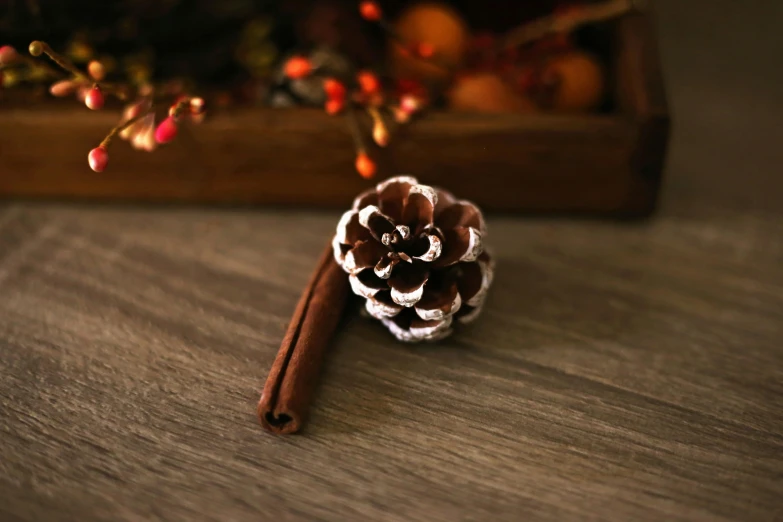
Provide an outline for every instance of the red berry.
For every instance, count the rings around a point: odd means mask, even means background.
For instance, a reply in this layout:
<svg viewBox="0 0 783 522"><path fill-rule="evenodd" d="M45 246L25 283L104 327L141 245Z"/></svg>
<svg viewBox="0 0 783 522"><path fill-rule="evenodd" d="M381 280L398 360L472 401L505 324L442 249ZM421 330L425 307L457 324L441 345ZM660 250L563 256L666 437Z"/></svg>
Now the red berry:
<svg viewBox="0 0 783 522"><path fill-rule="evenodd" d="M325 104L325 111L330 115L335 115L339 113L343 110L344 106L344 100L340 99L329 99Z"/></svg>
<svg viewBox="0 0 783 522"><path fill-rule="evenodd" d="M284 71L286 76L291 79L301 79L311 74L313 69L311 61L303 56L296 56L289 59L284 66Z"/></svg>
<svg viewBox="0 0 783 522"><path fill-rule="evenodd" d="M155 141L159 144L164 144L170 142L176 137L178 130L175 120L170 115L159 124L155 131Z"/></svg>
<svg viewBox="0 0 783 522"><path fill-rule="evenodd" d="M377 93L380 91L380 81L376 75L369 71L362 71L357 74L357 82L362 92L369 95Z"/></svg>
<svg viewBox="0 0 783 522"><path fill-rule="evenodd" d="M5 45L0 48L0 65L7 65L13 63L19 57L15 49L15 48L9 45Z"/></svg>
<svg viewBox="0 0 783 522"><path fill-rule="evenodd" d="M332 78L326 78L323 85L325 93L330 100L344 100L346 93L346 89L344 85L336 79Z"/></svg>
<svg viewBox="0 0 783 522"><path fill-rule="evenodd" d="M382 16L382 11L377 1L361 1L359 8L361 16L366 20L376 22L381 20Z"/></svg>
<svg viewBox="0 0 783 522"><path fill-rule="evenodd" d="M375 163L371 160L367 154L362 152L358 154L356 159L355 166L356 169L361 176L366 179L370 179L374 177L376 170Z"/></svg>
<svg viewBox="0 0 783 522"><path fill-rule="evenodd" d="M86 106L92 110L98 110L102 108L104 104L104 96L99 87L94 85L86 94L84 102Z"/></svg>
<svg viewBox="0 0 783 522"><path fill-rule="evenodd" d="M108 155L107 151L102 145L91 150L88 155L88 161L90 166L93 171L98 172L102 172L106 167L108 160Z"/></svg>

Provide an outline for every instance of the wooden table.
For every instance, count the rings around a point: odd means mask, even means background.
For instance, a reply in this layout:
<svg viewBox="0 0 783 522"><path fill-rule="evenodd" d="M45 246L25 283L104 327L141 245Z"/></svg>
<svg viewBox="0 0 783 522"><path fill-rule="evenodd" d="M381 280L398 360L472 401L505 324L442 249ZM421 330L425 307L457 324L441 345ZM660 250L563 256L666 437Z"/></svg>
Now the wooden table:
<svg viewBox="0 0 783 522"><path fill-rule="evenodd" d="M255 403L292 309L337 215L290 211L138 208L4 203L0 217L0 520L706 520L773 521L783 518L783 188L778 69L768 67L781 48L779 3L754 12L740 2L669 2L659 3L665 61L669 72L676 124L663 209L655 221L634 224L494 217L489 220L498 262L497 280L482 320L442 346L402 347L377 325L352 317L333 348L305 434L279 439L262 432L254 416Z"/></svg>

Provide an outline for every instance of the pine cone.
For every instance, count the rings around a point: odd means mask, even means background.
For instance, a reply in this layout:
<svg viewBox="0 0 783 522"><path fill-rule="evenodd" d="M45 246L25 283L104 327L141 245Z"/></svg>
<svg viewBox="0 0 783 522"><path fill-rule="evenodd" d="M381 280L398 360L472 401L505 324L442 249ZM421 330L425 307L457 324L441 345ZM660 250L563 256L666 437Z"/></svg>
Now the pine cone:
<svg viewBox="0 0 783 522"><path fill-rule="evenodd" d="M351 209L341 217L333 243L335 259L348 274L354 294L366 298L366 311L381 322L401 341L412 342L441 340L451 334L454 318L463 323L473 321L480 311L493 274L493 262L482 245L486 232L482 213L470 202L458 200L446 191L419 184L414 177L400 176L383 182L358 196Z"/></svg>

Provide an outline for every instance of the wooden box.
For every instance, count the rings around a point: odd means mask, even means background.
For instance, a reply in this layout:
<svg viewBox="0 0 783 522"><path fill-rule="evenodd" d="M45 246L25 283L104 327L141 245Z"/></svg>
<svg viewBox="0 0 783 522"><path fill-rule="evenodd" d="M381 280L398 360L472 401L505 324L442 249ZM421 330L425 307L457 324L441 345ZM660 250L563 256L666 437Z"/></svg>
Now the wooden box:
<svg viewBox="0 0 783 522"><path fill-rule="evenodd" d="M236 204L260 204L344 207L371 182L361 179L353 169L353 144L343 122L314 109L239 109L217 112L212 119L152 154L133 151L123 142L112 146L109 169L98 175L88 168L86 154L118 119L115 111L91 113L72 103L0 107L0 196L7 198L43 198L157 202L186 202ZM650 14L636 13L612 22L613 46L612 60L613 110L607 114L567 116L489 115L434 113L411 125L381 157L379 179L397 173L413 173L423 182L446 187L491 211L584 214L639 217L649 215L656 207L669 131L669 118Z"/></svg>

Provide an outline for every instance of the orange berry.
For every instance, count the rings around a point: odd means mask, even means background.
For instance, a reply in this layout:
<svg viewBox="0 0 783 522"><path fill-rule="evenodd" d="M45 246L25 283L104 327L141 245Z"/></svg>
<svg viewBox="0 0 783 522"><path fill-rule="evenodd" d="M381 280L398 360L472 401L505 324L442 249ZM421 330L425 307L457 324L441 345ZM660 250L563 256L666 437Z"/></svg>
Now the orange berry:
<svg viewBox="0 0 783 522"><path fill-rule="evenodd" d="M284 71L286 76L291 79L301 79L311 74L313 69L311 61L303 56L295 56L288 60L289 61L285 64Z"/></svg>
<svg viewBox="0 0 783 522"><path fill-rule="evenodd" d="M88 72L93 80L100 81L104 79L106 73L105 68L102 63L96 60L91 60L88 65Z"/></svg>
<svg viewBox="0 0 783 522"><path fill-rule="evenodd" d="M329 99L325 104L325 111L330 115L335 115L339 113L343 110L344 106L344 100L340 99Z"/></svg>
<svg viewBox="0 0 783 522"><path fill-rule="evenodd" d="M370 179L374 177L376 170L376 165L369 157L366 153L362 152L357 155L355 164L355 168L362 177L366 179Z"/></svg>
<svg viewBox="0 0 783 522"><path fill-rule="evenodd" d="M356 79L362 92L368 95L378 93L381 87L380 81L374 73L370 71L362 71L357 74Z"/></svg>
<svg viewBox="0 0 783 522"><path fill-rule="evenodd" d="M326 78L323 85L325 93L330 100L341 100L345 98L346 93L346 89L344 85L336 79L332 78Z"/></svg>
<svg viewBox="0 0 783 522"><path fill-rule="evenodd" d="M382 11L377 1L361 1L359 8L361 16L366 20L376 22L381 20L382 16Z"/></svg>

